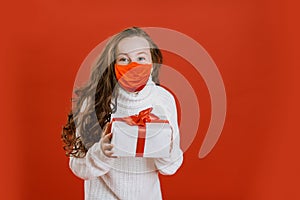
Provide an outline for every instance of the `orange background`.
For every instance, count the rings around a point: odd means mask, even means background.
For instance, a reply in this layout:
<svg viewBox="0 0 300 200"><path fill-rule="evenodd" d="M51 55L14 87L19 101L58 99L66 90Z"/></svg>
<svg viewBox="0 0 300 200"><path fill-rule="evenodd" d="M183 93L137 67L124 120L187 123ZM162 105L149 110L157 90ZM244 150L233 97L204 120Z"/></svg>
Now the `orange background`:
<svg viewBox="0 0 300 200"><path fill-rule="evenodd" d="M60 1L56 0L42 1L35 0L23 1L3 1L0 9L1 31L1 99L1 161L0 169L1 177L0 195L2 199L83 199L83 182L74 176L68 168L68 159L65 157L60 139L61 129L67 118L67 113L71 107L70 100L76 73L82 61L93 48L103 40L125 28L133 25L143 27L152 26L169 28L185 33L197 41L207 50L218 66L225 84L228 104L226 122L220 139L211 153L203 159L198 159L198 151L208 126L210 114L210 105L209 96L200 75L192 76L190 67L180 71L185 74L197 92L201 106L201 122L198 134L192 145L184 154L185 160L177 174L169 177L161 176L162 190L165 199L226 199L234 200L285 199L300 199L299 125L299 92L296 88L299 84L299 61L296 61L296 47L299 47L299 12L297 6L291 1L273 1L269 0L241 1L236 0L224 1L217 0L205 1L118 1ZM175 62L171 55L166 55L166 61ZM184 67L189 65L182 60L177 59Z"/></svg>

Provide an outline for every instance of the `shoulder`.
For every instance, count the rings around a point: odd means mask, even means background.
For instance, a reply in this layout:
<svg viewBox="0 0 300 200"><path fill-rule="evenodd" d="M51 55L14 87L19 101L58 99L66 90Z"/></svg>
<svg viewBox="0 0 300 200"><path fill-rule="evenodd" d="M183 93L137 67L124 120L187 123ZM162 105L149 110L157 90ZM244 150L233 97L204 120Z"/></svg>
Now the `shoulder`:
<svg viewBox="0 0 300 200"><path fill-rule="evenodd" d="M173 114L177 110L176 108L176 104L175 99L172 93L170 92L166 89L160 86L157 86L156 89L155 103L154 104L160 105L164 107L166 111Z"/></svg>
<svg viewBox="0 0 300 200"><path fill-rule="evenodd" d="M155 98L157 98L164 102L175 102L174 96L166 89L161 86L156 86L157 97Z"/></svg>
<svg viewBox="0 0 300 200"><path fill-rule="evenodd" d="M156 100L152 104L154 108L154 113L156 112L158 113L163 112L166 116L170 122L174 127L177 127L177 108L175 98L172 93L165 88L160 86L157 86L156 89L157 93L154 99Z"/></svg>

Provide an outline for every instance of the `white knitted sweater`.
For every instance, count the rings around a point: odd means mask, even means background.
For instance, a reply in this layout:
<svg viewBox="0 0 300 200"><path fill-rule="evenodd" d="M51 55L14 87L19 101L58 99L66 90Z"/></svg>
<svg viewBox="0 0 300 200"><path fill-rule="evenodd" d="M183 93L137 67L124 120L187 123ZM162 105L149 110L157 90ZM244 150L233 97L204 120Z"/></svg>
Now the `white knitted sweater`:
<svg viewBox="0 0 300 200"><path fill-rule="evenodd" d="M116 113L112 114L111 118L127 116L137 114L142 110L157 105L163 106L166 115L173 129L173 145L170 158L149 158L133 157L111 158L105 156L101 150L99 142L95 143L88 151L84 158L78 158L70 157L69 164L70 168L75 175L85 180L84 184L85 200L113 200L117 199L126 200L134 200L138 199L149 200L158 200L162 198L158 173L166 175L173 175L181 165L183 161L183 154L179 144L180 142L179 131L177 121L177 113L175 101L172 95L166 90L159 86L155 85L150 76L145 88L138 93L130 93L120 88L118 97Z"/></svg>

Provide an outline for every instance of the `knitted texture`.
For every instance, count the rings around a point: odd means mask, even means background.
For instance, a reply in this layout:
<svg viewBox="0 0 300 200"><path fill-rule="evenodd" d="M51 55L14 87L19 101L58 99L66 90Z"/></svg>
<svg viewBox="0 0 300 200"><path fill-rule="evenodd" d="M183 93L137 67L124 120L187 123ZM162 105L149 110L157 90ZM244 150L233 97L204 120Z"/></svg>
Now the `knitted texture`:
<svg viewBox="0 0 300 200"><path fill-rule="evenodd" d="M117 99L117 111L112 114L111 118L118 117L122 117L137 114L142 110L151 107L155 108L153 110L154 114L157 107L162 108L173 130L173 142L170 157L166 158L152 158L130 157L109 158L104 155L100 147L100 142L95 143L88 151L84 158L78 158L70 157L69 166L73 173L80 178L84 179L85 200L92 200L100 199L107 200L113 200L118 199L127 200L143 199L148 200L158 200L162 198L158 173L166 175L171 175L175 173L181 165L183 161L183 154L179 144L180 140L179 131L177 121L177 113L175 101L172 95L166 90L159 86L155 85L150 76L145 88L138 93L130 93L117 86L119 93ZM81 134L77 132L79 136Z"/></svg>

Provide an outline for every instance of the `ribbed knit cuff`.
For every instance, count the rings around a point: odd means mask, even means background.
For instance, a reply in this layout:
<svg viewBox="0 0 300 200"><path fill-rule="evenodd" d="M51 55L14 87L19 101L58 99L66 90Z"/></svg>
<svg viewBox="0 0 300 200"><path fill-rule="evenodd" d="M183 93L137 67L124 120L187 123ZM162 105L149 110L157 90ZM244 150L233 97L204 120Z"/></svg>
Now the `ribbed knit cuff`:
<svg viewBox="0 0 300 200"><path fill-rule="evenodd" d="M90 151L90 155L96 163L103 167L103 164L107 170L111 167L112 161L113 158L107 157L103 152L101 148L100 142L98 142L94 144L88 151Z"/></svg>

